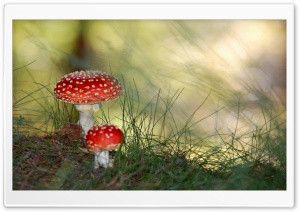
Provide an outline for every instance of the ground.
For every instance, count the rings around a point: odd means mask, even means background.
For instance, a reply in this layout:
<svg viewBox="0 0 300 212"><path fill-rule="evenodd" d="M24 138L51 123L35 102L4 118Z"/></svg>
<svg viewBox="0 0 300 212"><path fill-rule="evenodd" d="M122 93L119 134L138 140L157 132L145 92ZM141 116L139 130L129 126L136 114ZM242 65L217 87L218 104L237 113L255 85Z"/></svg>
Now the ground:
<svg viewBox="0 0 300 212"><path fill-rule="evenodd" d="M63 128L50 135L42 136L27 135L20 133L15 133L13 139L13 189L16 190L286 190L286 168L269 163L259 161L249 162L226 168L213 169L207 168L207 162L198 158L188 160L183 152L178 151L171 154L157 151L155 152L151 149L143 149L127 142L120 148L126 148L127 151L123 151L111 152L111 156L114 160L114 166L106 169L102 168L95 170L93 168L94 155L88 151L85 147L81 129L77 124L65 124ZM125 152L134 152L136 154L129 154Z"/></svg>

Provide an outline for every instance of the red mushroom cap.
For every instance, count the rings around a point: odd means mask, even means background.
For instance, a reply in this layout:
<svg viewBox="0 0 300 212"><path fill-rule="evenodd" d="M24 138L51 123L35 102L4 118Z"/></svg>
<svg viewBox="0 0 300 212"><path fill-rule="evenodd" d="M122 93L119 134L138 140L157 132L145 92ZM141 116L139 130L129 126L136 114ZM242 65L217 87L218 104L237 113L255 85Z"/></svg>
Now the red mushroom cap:
<svg viewBox="0 0 300 212"><path fill-rule="evenodd" d="M106 124L102 125L96 125L89 129L89 130L86 135L86 142L87 148L91 151L95 152L99 152L104 150L108 150L109 151L117 148L122 142L123 138L123 134L121 130L115 126L113 125Z"/></svg>
<svg viewBox="0 0 300 212"><path fill-rule="evenodd" d="M77 104L93 104L97 103L101 101L106 101L114 99L119 96L122 92L122 87L119 81L117 80L109 74L101 71L88 71L77 71L63 76L61 80L57 83L54 89L54 93L57 99L70 103Z"/></svg>

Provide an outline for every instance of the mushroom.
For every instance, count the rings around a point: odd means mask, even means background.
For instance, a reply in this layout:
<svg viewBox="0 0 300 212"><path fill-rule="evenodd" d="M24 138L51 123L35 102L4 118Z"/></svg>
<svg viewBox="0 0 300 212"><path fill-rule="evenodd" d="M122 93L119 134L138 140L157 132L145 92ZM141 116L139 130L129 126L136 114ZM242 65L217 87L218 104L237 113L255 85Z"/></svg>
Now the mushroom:
<svg viewBox="0 0 300 212"><path fill-rule="evenodd" d="M114 99L119 96L122 92L122 87L119 81L109 74L101 71L94 71L88 70L86 71L78 71L65 75L61 79L56 85L54 89L54 94L56 98L62 101L74 104L80 114L79 122L85 133L94 125L94 113L99 110L99 106L98 102L106 101Z"/></svg>
<svg viewBox="0 0 300 212"><path fill-rule="evenodd" d="M91 151L95 153L95 161L94 168L96 169L100 167L98 166L104 166L102 167L106 168L110 165L109 152L110 151L116 149L122 143L123 139L123 134L121 130L117 127L113 125L107 124L103 124L105 125L96 125L89 129L85 137L86 141L87 148Z"/></svg>

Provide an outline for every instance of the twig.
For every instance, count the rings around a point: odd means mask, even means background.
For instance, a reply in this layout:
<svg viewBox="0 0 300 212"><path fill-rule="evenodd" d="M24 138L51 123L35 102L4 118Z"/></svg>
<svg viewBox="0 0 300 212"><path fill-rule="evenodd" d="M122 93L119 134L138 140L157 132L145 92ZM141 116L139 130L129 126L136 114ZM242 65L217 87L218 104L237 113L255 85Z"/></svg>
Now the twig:
<svg viewBox="0 0 300 212"><path fill-rule="evenodd" d="M31 170L27 175L21 185L21 190L23 190L26 184L27 185L28 185L27 182L29 178L32 174L34 171L35 170Z"/></svg>
<svg viewBox="0 0 300 212"><path fill-rule="evenodd" d="M54 146L58 153L58 154L60 157L62 161L66 161L65 160L60 150L57 146L56 144L56 140L52 139L51 142Z"/></svg>

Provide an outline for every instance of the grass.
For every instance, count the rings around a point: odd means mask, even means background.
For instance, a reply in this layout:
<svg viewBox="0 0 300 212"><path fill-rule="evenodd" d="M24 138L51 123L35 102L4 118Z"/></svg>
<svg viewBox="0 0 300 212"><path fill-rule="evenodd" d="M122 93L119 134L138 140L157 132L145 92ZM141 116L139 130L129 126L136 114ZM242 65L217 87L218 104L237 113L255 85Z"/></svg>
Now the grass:
<svg viewBox="0 0 300 212"><path fill-rule="evenodd" d="M28 29L30 36L36 37L35 44L46 55L50 62L49 70L42 70L36 62L48 62L43 58L38 58L31 62L27 61L28 55L14 54L14 69L13 138L13 190L286 190L286 137L285 96L271 89L266 91L264 73L270 73L270 77L284 78L285 69L274 74L273 68L285 67L285 62L280 62L285 56L282 42L274 55L274 45L257 44L264 54L256 58L256 52L251 54L252 40L235 34L240 28L232 29L236 21L217 22L213 21L147 21L138 23L134 21L81 21L80 27L85 30L78 34L78 41L70 42L67 35L67 43L75 49L71 53L62 51L63 47L59 42L59 49L46 47L36 34ZM117 123L124 133L125 142L118 151L110 153L115 162L112 168L93 170L94 155L85 150L84 141L78 124L78 113L74 106L56 100L53 95L52 83L57 75L73 70L91 70L100 68L104 70L115 70L114 74L126 73L123 80L125 91L123 96L109 103L103 104L97 118L100 123ZM225 56L229 55L241 62L241 67L225 57L214 44L227 43L229 48ZM277 32L280 40L284 37L285 23L272 23L269 27ZM236 52L230 51L236 49L236 45L249 55L244 59ZM45 38L58 30L58 25L53 24L53 30L46 31ZM264 120L256 123L246 111ZM222 119L224 114L236 117L228 121ZM242 25L256 27L260 26L247 21ZM41 22L30 23L37 28L45 23ZM262 72L248 72L247 68ZM209 125L212 130L208 131L205 125ZM25 26L21 20L20 25Z"/></svg>
<svg viewBox="0 0 300 212"><path fill-rule="evenodd" d="M14 120L13 147L13 190L20 190L286 190L286 162L285 149L286 143L285 122L281 122L280 116L265 117L265 123L246 133L239 133L238 126L230 135L222 134L216 128L216 134L210 135L201 131L197 124L205 119L213 118L214 113L200 120L194 120L194 116L203 106L210 94L204 100L187 118L183 124L179 124L176 120L176 111L172 110L183 90L179 90L164 96L159 89L153 99L144 104L140 100L140 94L135 84L125 86L124 95L118 100L122 113L114 118L102 107L101 114L101 120L108 121L115 119L121 121L125 139L125 143L121 146L119 150L111 153L114 163L113 167L105 169L93 170L94 155L84 150L84 141L79 127L76 122L77 115L72 107L56 100L47 86L40 85L35 92L27 94L22 100L15 103L14 109L19 110L23 102L34 101L47 102L53 97L54 107L44 107L41 115L47 117L52 130L46 133L35 134L31 125L22 115L16 116ZM45 97L43 98L33 98L34 93ZM218 143L214 142L216 137L218 138Z"/></svg>

